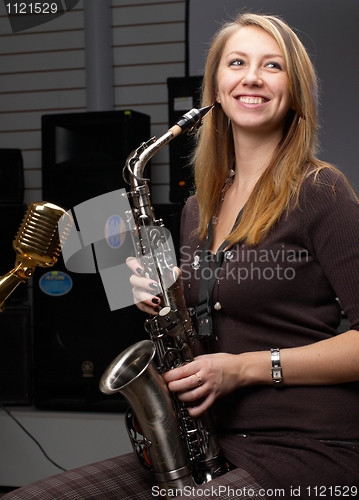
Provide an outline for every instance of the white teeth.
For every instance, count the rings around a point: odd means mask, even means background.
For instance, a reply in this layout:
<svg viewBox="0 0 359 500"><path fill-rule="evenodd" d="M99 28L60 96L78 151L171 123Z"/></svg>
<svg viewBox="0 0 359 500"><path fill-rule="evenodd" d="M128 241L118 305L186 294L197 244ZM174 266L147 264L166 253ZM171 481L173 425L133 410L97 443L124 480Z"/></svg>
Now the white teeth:
<svg viewBox="0 0 359 500"><path fill-rule="evenodd" d="M264 103L264 99L259 97L241 96L239 97L239 101L248 104L260 104Z"/></svg>

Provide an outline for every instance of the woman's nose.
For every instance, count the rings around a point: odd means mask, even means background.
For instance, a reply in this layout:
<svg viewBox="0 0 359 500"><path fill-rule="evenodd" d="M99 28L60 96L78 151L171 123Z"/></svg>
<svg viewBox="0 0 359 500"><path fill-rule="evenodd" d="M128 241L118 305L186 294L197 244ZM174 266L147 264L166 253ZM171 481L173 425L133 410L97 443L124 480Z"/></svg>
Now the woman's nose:
<svg viewBox="0 0 359 500"><path fill-rule="evenodd" d="M259 69L255 67L249 67L242 80L242 84L244 85L255 86L261 86L263 83Z"/></svg>

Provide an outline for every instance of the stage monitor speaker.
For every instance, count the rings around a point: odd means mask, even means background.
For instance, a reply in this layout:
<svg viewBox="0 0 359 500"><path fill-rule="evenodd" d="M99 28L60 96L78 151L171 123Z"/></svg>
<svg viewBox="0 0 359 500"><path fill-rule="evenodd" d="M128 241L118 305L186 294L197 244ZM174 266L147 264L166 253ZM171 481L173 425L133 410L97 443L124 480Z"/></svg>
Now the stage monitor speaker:
<svg viewBox="0 0 359 500"><path fill-rule="evenodd" d="M26 211L26 205L22 204L0 204L0 233L1 237L0 254L0 276L2 276L14 269L16 256L13 246L13 242L16 236ZM22 302L27 300L28 296L28 281L19 285L6 301L7 306L17 302Z"/></svg>
<svg viewBox="0 0 359 500"><path fill-rule="evenodd" d="M49 410L90 411L99 412L124 411L128 405L120 394L109 396L102 394L99 389L99 381L106 368L119 353L137 341L149 338L144 329L145 316L135 305L111 312L101 279L99 274L81 274L67 271L61 256L58 263L49 270L36 268L33 284L34 329L33 334L34 356L34 401L37 408ZM129 154L150 137L150 121L148 116L132 111L115 111L45 116L43 120L43 199L68 209L94 197L127 186L122 178L122 169Z"/></svg>
<svg viewBox="0 0 359 500"><path fill-rule="evenodd" d="M21 150L17 149L0 149L0 204L13 204L11 203L19 204L23 203L24 197L24 181L23 162Z"/></svg>
<svg viewBox="0 0 359 500"><path fill-rule="evenodd" d="M34 330L33 335L34 357L34 401L37 408L47 410L86 411L99 412L124 411L128 405L120 394L108 396L101 393L99 389L99 381L106 368L118 354L137 341L150 338L144 329L146 316L135 305L111 312L99 274L76 274L68 272L60 261L51 271L37 270L34 282Z"/></svg>
<svg viewBox="0 0 359 500"><path fill-rule="evenodd" d="M131 110L76 113L49 115L42 116L42 171L43 199L68 209L93 197L128 186L122 178L122 171L129 154L150 138L150 119L148 115ZM148 171L145 176L149 177Z"/></svg>
<svg viewBox="0 0 359 500"><path fill-rule="evenodd" d="M0 315L0 402L5 406L28 405L32 405L31 362L30 314L29 307L7 307Z"/></svg>
<svg viewBox="0 0 359 500"><path fill-rule="evenodd" d="M193 137L187 134L183 134L173 140L169 144L170 170L170 201L176 203L183 203L194 190L194 181L190 159L194 144ZM202 77L194 77L167 78L168 96L168 105L169 127L177 122L180 117L192 108L198 108L200 105L200 97Z"/></svg>

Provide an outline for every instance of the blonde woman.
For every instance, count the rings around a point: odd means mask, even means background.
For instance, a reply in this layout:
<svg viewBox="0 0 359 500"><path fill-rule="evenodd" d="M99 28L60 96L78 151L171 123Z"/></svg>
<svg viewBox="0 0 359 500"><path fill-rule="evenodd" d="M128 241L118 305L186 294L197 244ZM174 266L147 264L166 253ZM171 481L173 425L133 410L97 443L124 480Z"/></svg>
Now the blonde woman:
<svg viewBox="0 0 359 500"><path fill-rule="evenodd" d="M238 468L248 470L261 486L283 488L289 497L290 486L301 489L301 498L309 497L319 488L348 487L359 481L359 271L359 207L357 197L342 174L334 167L317 159L317 83L315 71L301 42L282 20L272 16L245 14L222 28L213 41L207 60L203 90L203 105L216 104L211 115L205 118L194 157L196 194L187 201L182 218L182 278L187 306L196 311L199 334L212 337L213 354L198 356L194 362L165 374L164 379L181 400L202 402L189 412L195 417L214 404L226 457ZM160 299L148 297L139 287L135 292L140 308L153 314L161 307ZM340 335L341 306L349 318L350 328ZM148 287L149 283L133 275L133 285Z"/></svg>
<svg viewBox="0 0 359 500"><path fill-rule="evenodd" d="M214 39L208 55L203 88L203 105L217 103L200 130L194 160L196 191L182 211L181 278L187 306L191 309L200 336L210 344L214 353L197 356L193 362L167 372L163 378L183 402L201 401L188 411L195 417L211 406L216 416L222 449L233 470L197 490L185 492L188 499L211 498L302 498L342 496L356 498L359 479L359 205L357 198L340 171L316 158L317 106L317 88L315 72L304 48L292 30L278 17L246 13L222 28ZM152 474L142 469L132 454L88 466L41 481L7 495L6 499L151 499L158 495ZM161 307L161 297L155 295L152 281L143 277L137 261L130 259L129 264L133 271L131 279L138 308L156 315ZM347 331L338 334L342 307L351 325Z"/></svg>

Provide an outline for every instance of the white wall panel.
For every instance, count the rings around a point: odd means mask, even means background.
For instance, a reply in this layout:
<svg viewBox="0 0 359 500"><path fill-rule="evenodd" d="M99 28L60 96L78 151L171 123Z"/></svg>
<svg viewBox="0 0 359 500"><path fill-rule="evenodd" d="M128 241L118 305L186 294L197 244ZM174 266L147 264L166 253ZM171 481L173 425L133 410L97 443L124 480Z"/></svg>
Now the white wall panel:
<svg viewBox="0 0 359 500"><path fill-rule="evenodd" d="M34 150L38 149L41 150L41 130L36 131L20 131L0 133L0 148L12 148L24 150Z"/></svg>
<svg viewBox="0 0 359 500"><path fill-rule="evenodd" d="M42 189L40 188L27 188L25 191L24 199L24 203L28 205L29 204L35 201L39 201L43 200L42 193ZM32 297L32 289L30 286L29 291L29 293ZM44 200L47 201L52 201L50 200Z"/></svg>
<svg viewBox="0 0 359 500"><path fill-rule="evenodd" d="M115 66L133 65L149 64L165 62L175 62L179 61L184 62L184 42L175 42L171 43L167 43L162 45L152 44L140 46L122 47L114 47L114 60Z"/></svg>
<svg viewBox="0 0 359 500"><path fill-rule="evenodd" d="M28 168L28 170L36 170L41 171L41 151L39 150L33 150L31 151L23 151L22 154L25 167L25 172Z"/></svg>
<svg viewBox="0 0 359 500"><path fill-rule="evenodd" d="M86 106L86 97L84 89L72 89L68 90L60 90L36 92L32 92L31 94L23 93L10 94L10 93L0 95L0 109L5 112L8 111L20 110L24 111L35 110L42 110L45 112L49 110L72 109Z"/></svg>
<svg viewBox="0 0 359 500"><path fill-rule="evenodd" d="M169 183L170 181L169 168L168 164L158 163L157 163L152 167L151 172L151 184L156 185L165 185Z"/></svg>
<svg viewBox="0 0 359 500"><path fill-rule="evenodd" d="M125 46L136 45L143 43L161 43L177 41L184 41L184 25L183 21L173 21L171 22L159 23L146 25L146 29L144 31L143 26L122 26L121 28L115 27L113 29L113 42L114 46L127 45Z"/></svg>
<svg viewBox="0 0 359 500"><path fill-rule="evenodd" d="M85 88L86 81L84 68L76 69L67 69L60 71L45 71L33 73L30 72L26 73L26 77L23 73L14 74L14 73L0 75L1 86L1 93L13 93L22 91L28 93L35 91L41 91L62 89L69 88ZM31 100L31 94L27 97Z"/></svg>
<svg viewBox="0 0 359 500"><path fill-rule="evenodd" d="M159 204L167 204L168 202L168 197L164 188L166 186L159 184L153 184L151 188L151 198L154 203Z"/></svg>
<svg viewBox="0 0 359 500"><path fill-rule="evenodd" d="M73 50L62 50L55 52L52 51L39 53L31 53L4 55L0 56L0 73L21 73L30 72L58 70L72 68L85 68L84 49L75 49Z"/></svg>
<svg viewBox="0 0 359 500"><path fill-rule="evenodd" d="M57 51L60 46L63 49L84 48L84 40L83 29L76 29L74 30L66 30L66 32L55 32L27 34L27 32L23 32L22 34L12 34L1 38L0 52L1 54L30 53L48 51Z"/></svg>
<svg viewBox="0 0 359 500"><path fill-rule="evenodd" d="M152 104L166 101L167 89L166 84L162 83L156 84L145 84L147 83L141 85L125 86L120 87L115 89L115 96L116 102L123 102L130 103L130 105L148 104Z"/></svg>
<svg viewBox="0 0 359 500"><path fill-rule="evenodd" d="M4 144L4 138L2 138L2 133L7 132L15 132L19 130L32 130L36 127L39 131L41 127L40 116L38 112L34 113L23 113L22 111L18 112L5 113L2 111L0 111L0 143L1 147L5 147Z"/></svg>
<svg viewBox="0 0 359 500"><path fill-rule="evenodd" d="M47 114L67 112L66 110L57 109L53 111L46 110L48 111L41 110L27 111L22 110L9 112L5 113L0 111L0 143L2 142L1 147L6 147L1 137L1 133L8 132L12 132L28 130L37 130L40 134L41 130L41 115ZM78 112L85 111L85 108L76 107L70 111L73 112Z"/></svg>
<svg viewBox="0 0 359 500"><path fill-rule="evenodd" d="M120 67L114 67L114 78L116 82L116 86L130 85L137 84L141 84L145 81L149 84L153 83L164 82L167 77L182 77L184 72L184 66L183 61L176 63L168 63L164 62L145 65L134 65L128 66L124 69Z"/></svg>
<svg viewBox="0 0 359 500"><path fill-rule="evenodd" d="M41 186L41 169L37 169L39 170L25 170L24 173L24 179L28 189L37 189L40 184Z"/></svg>
<svg viewBox="0 0 359 500"><path fill-rule="evenodd" d="M161 4L153 2L144 8L143 3L134 1L131 6L128 1L127 5L117 6L113 2L113 26L135 25L144 24L151 24L168 23L172 21L184 20L184 2L168 2Z"/></svg>

